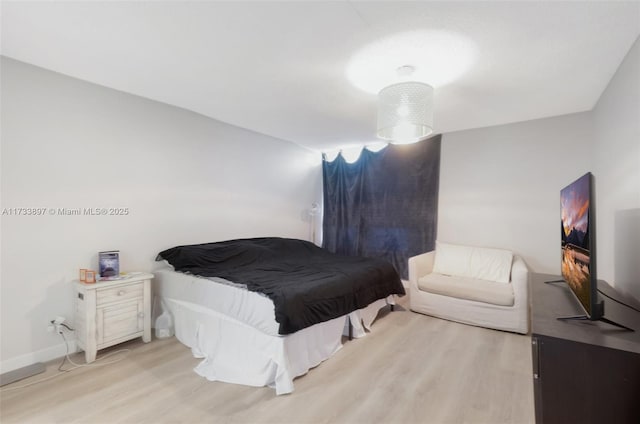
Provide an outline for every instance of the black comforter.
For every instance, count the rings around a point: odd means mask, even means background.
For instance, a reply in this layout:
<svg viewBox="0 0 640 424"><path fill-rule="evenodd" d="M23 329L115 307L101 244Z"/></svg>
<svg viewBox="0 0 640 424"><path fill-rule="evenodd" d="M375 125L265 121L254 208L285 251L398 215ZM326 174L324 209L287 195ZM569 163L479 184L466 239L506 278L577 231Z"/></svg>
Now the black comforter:
<svg viewBox="0 0 640 424"><path fill-rule="evenodd" d="M289 334L318 323L330 320L364 307L377 300L392 294L404 295L405 291L395 268L389 263L380 259L335 255L306 241L280 238L254 238L176 247L161 252L156 259L168 261L178 271L206 277L219 277L244 286L249 290L261 293L271 298L275 306L275 317L279 325L279 334Z"/></svg>

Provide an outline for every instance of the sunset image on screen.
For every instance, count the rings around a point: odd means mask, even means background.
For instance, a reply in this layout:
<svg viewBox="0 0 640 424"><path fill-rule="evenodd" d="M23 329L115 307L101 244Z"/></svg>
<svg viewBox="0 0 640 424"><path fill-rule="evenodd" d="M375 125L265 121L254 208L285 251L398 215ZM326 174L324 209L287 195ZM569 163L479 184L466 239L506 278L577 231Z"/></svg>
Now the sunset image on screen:
<svg viewBox="0 0 640 424"><path fill-rule="evenodd" d="M589 314L590 303L589 301L590 291L589 210L590 194L590 182L589 173L565 188L561 192L561 226L562 248L562 262L561 267L563 277L571 287Z"/></svg>

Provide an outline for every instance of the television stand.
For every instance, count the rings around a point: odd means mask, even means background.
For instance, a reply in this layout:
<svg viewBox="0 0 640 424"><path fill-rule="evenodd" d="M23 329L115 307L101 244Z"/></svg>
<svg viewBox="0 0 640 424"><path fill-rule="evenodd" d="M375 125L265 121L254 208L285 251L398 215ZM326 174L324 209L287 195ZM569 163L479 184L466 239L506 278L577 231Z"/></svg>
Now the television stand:
<svg viewBox="0 0 640 424"><path fill-rule="evenodd" d="M620 328L624 329L628 331L635 331L635 330L626 326L613 321L603 316L596 319L593 319L586 315L573 315L575 316L559 317L556 319L563 321L570 320L580 320L601 321L607 323ZM546 284L564 283L567 281L561 279L545 281L543 282ZM604 307L604 303L602 303L601 306L602 310Z"/></svg>
<svg viewBox="0 0 640 424"><path fill-rule="evenodd" d="M600 318L591 321L601 321L612 325L626 330L629 331L636 331L634 330L621 324L615 322L604 317L600 317ZM561 321L570 320L592 320L586 315L574 315L576 316L559 317L556 319Z"/></svg>
<svg viewBox="0 0 640 424"><path fill-rule="evenodd" d="M592 321L590 325L567 325L557 319L559 311L577 315L583 312L569 288L543 283L560 276L532 273L531 278L531 314L532 376L537 424L575 423L588 424L617 423L640 423L640 403L637 398L640 379L640 332L622 331L613 328L604 322ZM609 318L640 330L640 313L615 302L607 302L607 314ZM635 305L631 299L627 299L620 293L616 293L604 282L598 281L598 287L608 294L614 295L624 301Z"/></svg>

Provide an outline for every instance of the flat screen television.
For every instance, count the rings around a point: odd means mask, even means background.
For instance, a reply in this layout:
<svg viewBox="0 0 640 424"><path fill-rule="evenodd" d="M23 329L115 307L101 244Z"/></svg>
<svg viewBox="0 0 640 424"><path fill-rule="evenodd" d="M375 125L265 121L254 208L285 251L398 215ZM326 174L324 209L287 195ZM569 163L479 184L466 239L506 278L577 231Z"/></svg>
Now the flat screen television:
<svg viewBox="0 0 640 424"><path fill-rule="evenodd" d="M566 282L586 315L581 315L557 318L562 320L577 319L599 320L633 331L629 328L604 318L604 302L599 299L596 274L596 260L594 186L593 174L587 173L561 190L560 195L561 221L561 272L563 279L550 282Z"/></svg>
<svg viewBox="0 0 640 424"><path fill-rule="evenodd" d="M595 252L595 220L593 202L593 176L588 172L561 190L560 195L561 221L561 273L564 280L571 289L589 319L596 320L603 315L602 302L598 303Z"/></svg>

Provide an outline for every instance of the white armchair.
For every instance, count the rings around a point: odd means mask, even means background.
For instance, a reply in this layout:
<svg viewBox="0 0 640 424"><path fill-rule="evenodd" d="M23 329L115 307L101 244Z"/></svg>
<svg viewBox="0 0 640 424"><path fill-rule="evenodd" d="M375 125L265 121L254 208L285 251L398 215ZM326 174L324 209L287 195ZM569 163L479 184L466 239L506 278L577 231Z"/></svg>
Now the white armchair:
<svg viewBox="0 0 640 424"><path fill-rule="evenodd" d="M443 274L433 273L436 251L429 252L409 258L410 309L415 312L472 325L525 334L529 332L529 303L528 270L521 257L514 255L505 281L497 282L469 277L469 270L475 267L486 269L487 264L481 263L488 251L494 249L472 248L463 246L445 245L458 249L473 249L473 264L469 265L469 257L460 257L460 275ZM444 245L439 242L437 249ZM451 255L449 255L449 265L451 265Z"/></svg>

